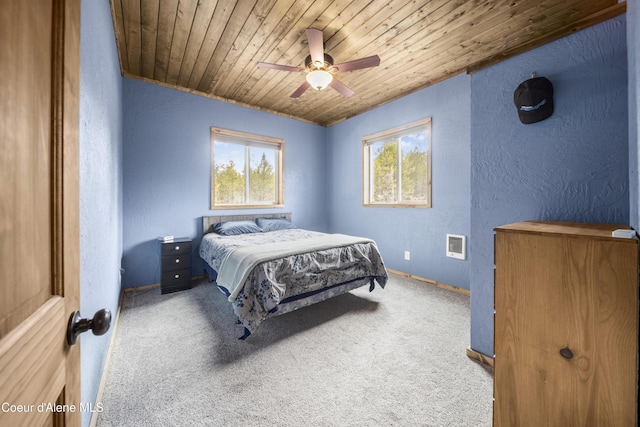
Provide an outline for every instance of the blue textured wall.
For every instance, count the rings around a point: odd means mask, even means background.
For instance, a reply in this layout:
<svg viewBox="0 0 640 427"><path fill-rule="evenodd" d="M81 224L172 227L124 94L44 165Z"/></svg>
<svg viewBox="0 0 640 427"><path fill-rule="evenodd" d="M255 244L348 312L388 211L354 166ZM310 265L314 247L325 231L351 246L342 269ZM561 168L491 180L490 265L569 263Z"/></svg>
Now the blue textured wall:
<svg viewBox="0 0 640 427"><path fill-rule="evenodd" d="M160 279L159 236L168 235L195 238L192 256L192 274L203 275L203 265L197 253L201 231L201 216L214 214L210 209L210 127L218 127L285 139L284 208L276 211L293 212L293 221L302 227L323 231L327 228L325 213L325 128L307 123L131 79L124 79L123 87L124 125L124 247L123 266L125 270L123 285L129 287L158 283ZM217 214L238 213L231 210L218 210ZM273 212L273 208L261 212Z"/></svg>
<svg viewBox="0 0 640 427"><path fill-rule="evenodd" d="M469 147L470 141L470 78L462 74L328 128L328 210L331 231L371 237L377 242L387 267L469 290L469 257L465 261L446 257L446 233L469 235L470 185ZM421 119L427 117L432 117L432 208L362 207L362 137ZM407 250L411 252L411 261L404 260L404 254Z"/></svg>
<svg viewBox="0 0 640 427"><path fill-rule="evenodd" d="M80 152L80 234L81 288L80 311L83 316L91 318L96 311L102 308L110 309L114 318L117 313L121 286L119 274L122 250L122 108L121 101L122 83L108 1L83 0L81 11L80 122L79 134ZM83 334L80 339L81 351L81 397L83 402L95 402L113 329L106 335L97 337L89 333ZM82 415L82 425L88 426L92 414L85 411Z"/></svg>
<svg viewBox="0 0 640 427"><path fill-rule="evenodd" d="M471 89L471 348L489 355L493 353L493 228L500 225L530 219L628 224L629 219L626 27L624 16L587 29L472 75ZM513 102L513 92L520 82L530 77L531 72L549 78L554 86L555 111L552 117L540 123L524 125L519 122Z"/></svg>
<svg viewBox="0 0 640 427"><path fill-rule="evenodd" d="M640 199L639 195L640 191L639 156L640 136L639 132L640 116L640 26L636 24L640 23L640 0L627 0L627 22L634 23L627 25L627 35L628 77L628 87L629 101L628 105L629 123L629 175L630 197L630 223L635 230L640 230Z"/></svg>

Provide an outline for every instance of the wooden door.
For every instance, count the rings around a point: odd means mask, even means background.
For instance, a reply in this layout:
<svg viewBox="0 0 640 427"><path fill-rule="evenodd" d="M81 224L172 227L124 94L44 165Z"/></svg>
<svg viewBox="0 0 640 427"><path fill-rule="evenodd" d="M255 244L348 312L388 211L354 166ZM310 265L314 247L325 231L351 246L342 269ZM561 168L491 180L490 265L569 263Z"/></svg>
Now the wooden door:
<svg viewBox="0 0 640 427"><path fill-rule="evenodd" d="M611 229L581 227L587 232L570 234L572 226L548 224L549 234L497 230L495 248L495 327L494 426L600 426L635 426L636 403L638 250L636 240L611 238ZM533 224L539 228L547 224Z"/></svg>
<svg viewBox="0 0 640 427"><path fill-rule="evenodd" d="M80 0L0 0L0 247L0 414L0 426L43 425L81 425L79 345L69 346L66 342L67 323L71 313L79 308L79 213L78 122Z"/></svg>

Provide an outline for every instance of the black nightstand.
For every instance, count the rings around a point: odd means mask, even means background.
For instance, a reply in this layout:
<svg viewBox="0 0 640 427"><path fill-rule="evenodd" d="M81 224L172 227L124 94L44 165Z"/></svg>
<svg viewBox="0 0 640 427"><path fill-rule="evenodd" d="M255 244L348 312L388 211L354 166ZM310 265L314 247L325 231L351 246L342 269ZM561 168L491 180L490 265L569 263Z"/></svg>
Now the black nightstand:
<svg viewBox="0 0 640 427"><path fill-rule="evenodd" d="M161 246L161 294L179 291L191 288L191 256L192 240L188 238L176 238L170 241L164 241L160 238Z"/></svg>

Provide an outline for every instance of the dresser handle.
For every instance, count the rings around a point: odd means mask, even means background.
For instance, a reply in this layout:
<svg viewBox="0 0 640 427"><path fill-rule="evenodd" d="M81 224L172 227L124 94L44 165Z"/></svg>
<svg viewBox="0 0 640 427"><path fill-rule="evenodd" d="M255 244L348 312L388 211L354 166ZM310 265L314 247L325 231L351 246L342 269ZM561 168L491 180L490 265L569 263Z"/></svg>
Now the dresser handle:
<svg viewBox="0 0 640 427"><path fill-rule="evenodd" d="M562 357L569 360L573 358L573 352L567 347L564 348L559 351L559 352Z"/></svg>
<svg viewBox="0 0 640 427"><path fill-rule="evenodd" d="M177 279L181 276L178 274L177 274L175 275L175 279Z"/></svg>
<svg viewBox="0 0 640 427"><path fill-rule="evenodd" d="M175 262L178 263L180 262L180 259L176 259Z"/></svg>
<svg viewBox="0 0 640 427"><path fill-rule="evenodd" d="M177 251L181 248L180 247L179 245L175 247L176 252Z"/></svg>

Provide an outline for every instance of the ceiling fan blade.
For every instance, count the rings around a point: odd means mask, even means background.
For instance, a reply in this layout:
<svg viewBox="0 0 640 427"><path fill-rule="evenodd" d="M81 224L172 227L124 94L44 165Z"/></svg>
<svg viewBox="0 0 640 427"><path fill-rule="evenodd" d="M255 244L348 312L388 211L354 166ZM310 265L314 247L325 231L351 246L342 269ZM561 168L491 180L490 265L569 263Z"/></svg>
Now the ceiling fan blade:
<svg viewBox="0 0 640 427"><path fill-rule="evenodd" d="M306 31L310 53L313 62L316 63L324 64L324 51L323 32L320 30L312 28L308 28Z"/></svg>
<svg viewBox="0 0 640 427"><path fill-rule="evenodd" d="M368 57L354 60L334 65L333 67L338 69L338 71L343 72L350 71L372 67L378 66L380 63L380 59L378 55Z"/></svg>
<svg viewBox="0 0 640 427"><path fill-rule="evenodd" d="M352 96L355 92L349 88L341 82L334 77L330 83L329 82L329 86L330 86L343 95L343 96L348 97Z"/></svg>
<svg viewBox="0 0 640 427"><path fill-rule="evenodd" d="M275 64L260 62L257 63L258 67L261 68L271 69L284 71L295 72L303 71L303 68L292 66Z"/></svg>
<svg viewBox="0 0 640 427"><path fill-rule="evenodd" d="M298 98L311 86L306 80L295 92L290 95L291 98Z"/></svg>

